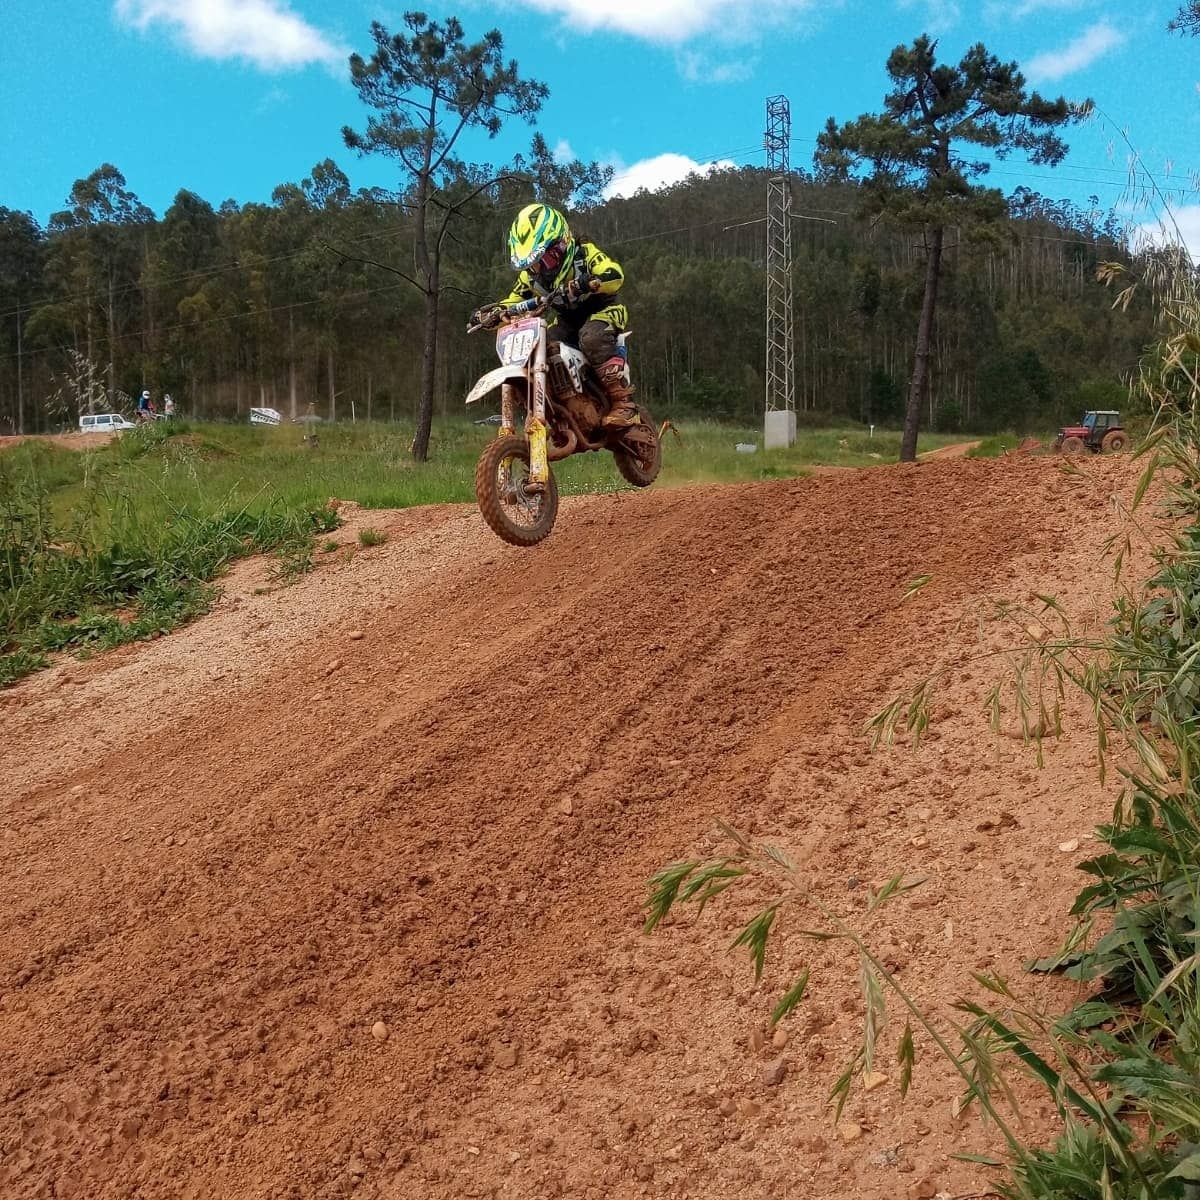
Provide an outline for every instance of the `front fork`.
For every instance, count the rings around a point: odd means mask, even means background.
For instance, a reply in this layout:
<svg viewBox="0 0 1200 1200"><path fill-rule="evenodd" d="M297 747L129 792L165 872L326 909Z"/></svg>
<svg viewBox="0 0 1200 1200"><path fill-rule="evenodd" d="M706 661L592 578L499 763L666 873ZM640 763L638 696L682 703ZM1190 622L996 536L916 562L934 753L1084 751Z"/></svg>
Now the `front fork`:
<svg viewBox="0 0 1200 1200"><path fill-rule="evenodd" d="M501 389L501 424L498 434L499 439L515 434L515 397L513 385L505 382ZM506 458L501 463L499 473L499 486L502 494L507 494L511 488L512 458Z"/></svg>
<svg viewBox="0 0 1200 1200"><path fill-rule="evenodd" d="M543 322L535 353L532 377L532 397L526 424L530 453L529 490L533 492L544 492L549 479L548 442L548 429L545 418L548 368L546 327Z"/></svg>
<svg viewBox="0 0 1200 1200"><path fill-rule="evenodd" d="M543 326L536 350L530 383L532 395L525 427L530 449L530 460L527 488L530 493L544 492L549 479L548 442L548 429L545 418L548 365L545 327ZM501 390L501 425L498 436L505 437L515 433L515 412L516 402L513 385L505 383ZM502 489L511 488L511 459L502 462L499 482Z"/></svg>

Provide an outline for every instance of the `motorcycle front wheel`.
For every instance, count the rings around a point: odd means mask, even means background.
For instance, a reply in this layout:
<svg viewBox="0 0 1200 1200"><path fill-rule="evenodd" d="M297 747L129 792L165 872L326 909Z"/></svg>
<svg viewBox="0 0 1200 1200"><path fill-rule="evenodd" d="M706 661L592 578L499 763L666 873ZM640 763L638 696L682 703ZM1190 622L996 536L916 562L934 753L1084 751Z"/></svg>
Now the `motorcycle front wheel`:
<svg viewBox="0 0 1200 1200"><path fill-rule="evenodd" d="M541 542L551 533L557 516L559 497L554 474L550 471L544 490L532 495L526 491L529 475L529 444L525 436L513 435L490 442L478 461L475 474L475 491L478 505L486 523L504 541L512 545L528 547Z"/></svg>

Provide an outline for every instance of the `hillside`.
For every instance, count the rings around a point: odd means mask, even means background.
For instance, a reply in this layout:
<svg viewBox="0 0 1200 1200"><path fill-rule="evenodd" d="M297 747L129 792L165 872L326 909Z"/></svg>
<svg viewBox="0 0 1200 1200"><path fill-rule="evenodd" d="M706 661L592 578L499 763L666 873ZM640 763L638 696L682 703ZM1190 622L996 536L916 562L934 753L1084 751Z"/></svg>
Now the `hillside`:
<svg viewBox="0 0 1200 1200"><path fill-rule="evenodd" d="M411 265L409 217L393 197L352 187L349 177L327 160L302 181L279 185L270 204L214 204L184 189L161 217L144 208L111 165L80 181L80 194L113 193L124 216L117 224L98 211L64 212L43 231L26 214L0 211L0 434L71 425L89 393L102 408L125 404L145 386L174 394L184 417L244 417L250 405L268 404L291 416L409 418L415 410L424 329L421 296L396 274ZM1139 295L1128 310L1113 310L1113 293L1095 280L1101 262L1132 260L1115 216L1019 190L1007 200L1008 216L986 235L954 229L947 245L926 429L1041 432L1088 408L1119 407L1153 329L1148 303ZM638 382L656 413L759 423L763 404L766 175L747 166L573 212L572 222L624 263ZM904 408L922 292L924 246L919 231L860 217L862 196L853 184L826 184L794 172L797 404L825 417L895 426ZM457 229L447 263L436 401L439 412L452 412L492 359L490 340L462 334L471 309L507 293L513 280L503 250L507 226L533 185L520 179L478 204Z"/></svg>
<svg viewBox="0 0 1200 1200"><path fill-rule="evenodd" d="M1055 943L1077 881L1063 841L1082 838L1112 802L1095 780L1087 720L1075 722L1039 774L1026 747L988 732L981 702L998 666L971 663L977 605L1035 590L1057 592L1083 619L1103 614L1111 579L1101 560L1110 492L1133 486L1128 461L1092 459L1073 477L1047 459L941 460L910 468L838 472L806 480L567 499L554 538L532 553L495 543L471 508L448 506L369 516L390 541L268 595L261 561L237 566L218 610L171 637L43 671L0 695L6 836L0 848L0 1191L14 1197L460 1197L886 1197L983 1192L986 1173L949 1155L989 1149L986 1132L951 1118L953 1080L924 1064L907 1102L890 1086L852 1100L853 1133L835 1133L822 1102L859 1022L853 964L786 931L760 988L741 956L724 957L736 910L639 936L644 880L664 862L713 846L717 819L786 847L836 910L861 914L864 884L906 869L929 876L924 889L889 909L871 935L917 996L939 1012L985 967L1016 976L1023 959ZM958 662L924 747L868 755L862 720L944 654ZM783 1082L768 1087L749 1039L804 955L813 966L813 993L788 1025ZM928 573L931 585L904 603L905 584ZM342 539L364 522L351 508Z"/></svg>

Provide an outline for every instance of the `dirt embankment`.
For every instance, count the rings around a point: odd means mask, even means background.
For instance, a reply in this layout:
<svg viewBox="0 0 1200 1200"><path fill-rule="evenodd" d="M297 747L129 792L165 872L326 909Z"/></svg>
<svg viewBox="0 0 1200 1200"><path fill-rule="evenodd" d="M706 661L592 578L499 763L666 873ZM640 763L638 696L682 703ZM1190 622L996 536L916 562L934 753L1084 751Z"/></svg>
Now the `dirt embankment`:
<svg viewBox="0 0 1200 1200"><path fill-rule="evenodd" d="M272 595L254 595L256 565L239 567L220 610L179 635L83 664L68 662L0 695L0 1195L91 1198L510 1197L888 1197L984 1191L985 1175L949 1155L988 1147L986 1134L952 1117L953 1080L930 1059L903 1103L891 1085L854 1099L839 1135L822 1103L858 1027L855 965L784 930L761 987L727 948L742 908L717 909L644 940L638 933L643 880L665 861L712 848L717 817L800 857L812 888L842 913L862 913L865 882L916 870L930 881L878 919L871 935L917 997L941 1013L982 967L1019 975L1019 961L1056 941L1076 878L1060 843L1082 837L1107 807L1083 729L1052 750L1041 774L1020 742L990 736L979 708L996 666L969 661L977 627L962 616L985 600L1055 590L1080 611L1103 611L1108 578L1099 561L1110 491L1127 486L1126 463L1094 460L1070 478L1048 461L952 461L783 483L567 501L555 537L534 552L499 545L469 508L370 516L391 540ZM904 681L948 655L955 662L932 734L921 750L867 755L860 723ZM786 1045L755 1051L751 1035L802 960L813 966L812 993L789 1026ZM934 582L905 604L904 585L927 573ZM783 1082L764 1083L763 1069L781 1058ZM1065 1001L1061 984L1040 983L1048 1001Z"/></svg>
<svg viewBox="0 0 1200 1200"><path fill-rule="evenodd" d="M112 433L92 433L86 434L77 431L61 434L29 435L8 435L0 436L0 450L17 445L25 441L44 441L64 448L78 451L97 448L108 444L117 435Z"/></svg>

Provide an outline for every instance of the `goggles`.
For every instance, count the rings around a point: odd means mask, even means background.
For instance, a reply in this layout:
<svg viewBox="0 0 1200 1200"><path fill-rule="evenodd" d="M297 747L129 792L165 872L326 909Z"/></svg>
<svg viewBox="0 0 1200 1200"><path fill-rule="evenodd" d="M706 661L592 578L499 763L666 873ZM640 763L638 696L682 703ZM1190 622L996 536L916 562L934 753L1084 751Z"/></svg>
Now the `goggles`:
<svg viewBox="0 0 1200 1200"><path fill-rule="evenodd" d="M539 274L556 274L561 267L564 259L565 249L561 242L556 242L547 248L540 257L532 265L532 269Z"/></svg>

